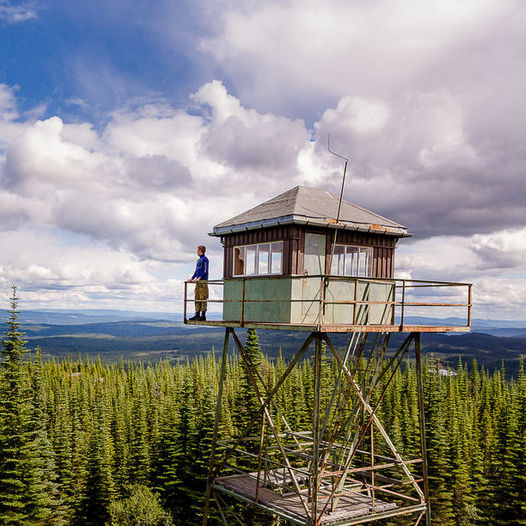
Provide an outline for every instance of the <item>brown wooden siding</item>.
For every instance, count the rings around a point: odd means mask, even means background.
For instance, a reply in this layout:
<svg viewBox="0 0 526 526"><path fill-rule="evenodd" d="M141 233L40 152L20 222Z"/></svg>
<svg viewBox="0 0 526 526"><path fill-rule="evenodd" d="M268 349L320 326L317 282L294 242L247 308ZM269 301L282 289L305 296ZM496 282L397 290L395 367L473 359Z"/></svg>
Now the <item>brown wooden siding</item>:
<svg viewBox="0 0 526 526"><path fill-rule="evenodd" d="M303 258L305 243L305 232L321 233L327 235L326 272L330 272L329 262L334 236L334 229L310 228L294 225L286 225L286 226L247 231L227 235L222 238L224 246L224 279L233 278L233 250L234 246L280 241L284 241L283 266L283 275L294 275L303 274L304 270L303 263ZM397 237L342 230L338 230L336 243L340 244L373 247L373 277L390 278L394 276L394 256Z"/></svg>

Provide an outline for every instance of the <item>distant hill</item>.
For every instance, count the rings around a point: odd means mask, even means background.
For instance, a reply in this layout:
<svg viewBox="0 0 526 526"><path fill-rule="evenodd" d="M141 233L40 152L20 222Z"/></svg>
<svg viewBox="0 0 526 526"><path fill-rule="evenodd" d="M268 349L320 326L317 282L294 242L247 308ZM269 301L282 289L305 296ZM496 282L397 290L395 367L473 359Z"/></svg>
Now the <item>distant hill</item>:
<svg viewBox="0 0 526 526"><path fill-rule="evenodd" d="M86 309L76 311L64 310L25 310L21 312L20 317L21 322L25 324L37 324L76 325L92 323L138 320L150 320L154 319L173 320L181 320L183 315L165 312L150 312L130 311L103 309Z"/></svg>
<svg viewBox="0 0 526 526"><path fill-rule="evenodd" d="M41 347L46 357L89 356L99 355L107 360L132 359L151 361L163 358L176 361L222 348L224 328L184 326L181 313L160 313L110 310L29 310L21 313L20 319L30 347ZM491 369L499 366L503 360L509 372L516 370L520 356L526 353L526 321L474 320L472 334L422 334L423 352L435 354L445 365L456 366L459 356L468 361L475 359L482 365ZM280 349L285 357L290 357L306 337L306 333L282 331L260 331L260 341L264 352L271 357L277 357ZM444 324L463 325L465 321L457 318L439 319L415 317L406 319L406 323L427 324ZM389 348L393 349L402 342L403 335L393 334ZM334 335L335 345L344 345L346 336ZM240 339L244 339L244 331L239 330Z"/></svg>

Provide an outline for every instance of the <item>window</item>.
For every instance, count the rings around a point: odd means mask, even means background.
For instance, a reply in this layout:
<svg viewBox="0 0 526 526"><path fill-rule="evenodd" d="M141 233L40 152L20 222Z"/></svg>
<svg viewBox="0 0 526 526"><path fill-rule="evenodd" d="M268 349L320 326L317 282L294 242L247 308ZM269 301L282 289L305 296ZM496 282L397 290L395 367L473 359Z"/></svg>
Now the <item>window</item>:
<svg viewBox="0 0 526 526"><path fill-rule="evenodd" d="M257 250L258 254L258 261L257 274L269 274L270 250L270 244L262 244L258 246Z"/></svg>
<svg viewBox="0 0 526 526"><path fill-rule="evenodd" d="M331 271L331 275L359 276L368 277L372 276L373 249L370 247L364 247L340 245L336 244L334 248L334 253L332 258Z"/></svg>
<svg viewBox="0 0 526 526"><path fill-rule="evenodd" d="M234 275L243 275L245 271L245 251L244 247L234 247Z"/></svg>
<svg viewBox="0 0 526 526"><path fill-rule="evenodd" d="M257 249L256 245L245 246L246 256L246 263L245 274L250 275L257 273L255 269Z"/></svg>
<svg viewBox="0 0 526 526"><path fill-rule="evenodd" d="M247 275L257 275L282 274L283 246L283 241L267 243L234 247L234 262L233 266L234 276Z"/></svg>

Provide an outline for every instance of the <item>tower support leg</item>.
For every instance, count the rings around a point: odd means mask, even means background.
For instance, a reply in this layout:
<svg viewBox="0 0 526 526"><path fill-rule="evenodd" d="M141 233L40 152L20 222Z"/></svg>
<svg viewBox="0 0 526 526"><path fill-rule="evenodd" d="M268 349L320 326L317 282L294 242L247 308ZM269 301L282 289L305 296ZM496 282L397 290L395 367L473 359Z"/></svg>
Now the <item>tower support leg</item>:
<svg viewBox="0 0 526 526"><path fill-rule="evenodd" d="M217 444L219 425L221 417L221 411L222 397L226 373L228 352L229 337L232 330L231 328L226 328L225 332L220 375L218 390L218 396L216 406L216 410L212 444L207 485L205 497L205 504L202 525L206 526L208 518L211 497L214 475Z"/></svg>
<svg viewBox="0 0 526 526"><path fill-rule="evenodd" d="M322 333L316 333L315 338L314 375L313 418L313 455L310 480L311 488L310 487L311 505L311 523L315 526L318 524L318 492L320 484L319 478L320 458L320 413L321 391L321 373L322 351Z"/></svg>
<svg viewBox="0 0 526 526"><path fill-rule="evenodd" d="M431 515L429 497L429 489L428 466L425 432L424 393L421 360L421 333L413 333L415 345L415 359L417 379L418 406L419 412L420 441L421 453L423 464L423 483L425 500L427 505L425 514L426 522L426 526L431 526Z"/></svg>

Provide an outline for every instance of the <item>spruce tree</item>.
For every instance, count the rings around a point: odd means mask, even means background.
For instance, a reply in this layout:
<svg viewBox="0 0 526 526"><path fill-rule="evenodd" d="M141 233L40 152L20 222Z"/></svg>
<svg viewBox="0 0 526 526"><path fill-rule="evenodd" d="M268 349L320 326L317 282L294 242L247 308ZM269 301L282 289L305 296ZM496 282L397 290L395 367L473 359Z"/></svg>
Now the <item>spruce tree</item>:
<svg viewBox="0 0 526 526"><path fill-rule="evenodd" d="M24 449L28 441L26 429L29 407L28 390L22 360L27 351L25 347L26 342L22 339L23 335L20 330L17 290L13 284L10 305L8 327L3 341L1 369L2 373L0 388L0 524L6 525L22 525L25 521L25 514L26 498L23 478L24 474Z"/></svg>
<svg viewBox="0 0 526 526"><path fill-rule="evenodd" d="M247 369L247 364L241 362L241 370L234 401L233 421L239 432L243 431L250 421L251 415L259 409L260 405L253 383L255 381L260 392L264 395L265 391L257 378L256 372L260 373L262 361L262 357L257 332L255 329L248 329L244 346L244 352L252 370Z"/></svg>
<svg viewBox="0 0 526 526"><path fill-rule="evenodd" d="M449 458L449 450L450 438L445 417L446 407L439 371L439 362L435 362L432 366L433 371L425 377L427 381L424 386L426 399L426 429L428 446L430 497L432 512L433 524L444 526L452 524L453 517L452 500L452 489L450 483L451 464ZM427 363L424 368L428 369Z"/></svg>
<svg viewBox="0 0 526 526"><path fill-rule="evenodd" d="M31 368L31 404L27 426L27 441L22 448L23 468L23 476L25 500L24 513L29 524L63 524L62 504L56 482L57 477L55 470L54 456L47 432L46 423L46 416L44 411L45 403L45 398L42 381L42 369L41 350L37 349L35 360Z"/></svg>
<svg viewBox="0 0 526 526"><path fill-rule="evenodd" d="M86 479L85 490L80 503L80 512L79 523L88 526L97 526L105 523L109 518L109 507L114 497L114 483L112 473L113 450L109 430L109 421L104 398L98 386L95 409L95 416L88 450Z"/></svg>

